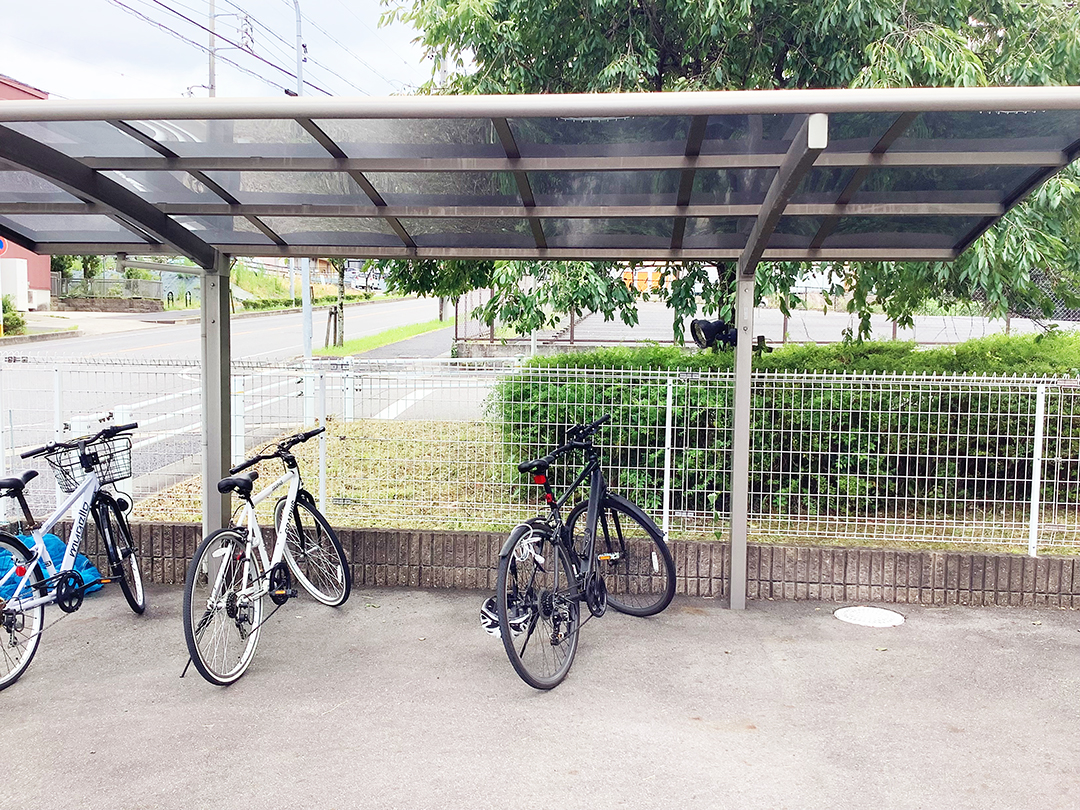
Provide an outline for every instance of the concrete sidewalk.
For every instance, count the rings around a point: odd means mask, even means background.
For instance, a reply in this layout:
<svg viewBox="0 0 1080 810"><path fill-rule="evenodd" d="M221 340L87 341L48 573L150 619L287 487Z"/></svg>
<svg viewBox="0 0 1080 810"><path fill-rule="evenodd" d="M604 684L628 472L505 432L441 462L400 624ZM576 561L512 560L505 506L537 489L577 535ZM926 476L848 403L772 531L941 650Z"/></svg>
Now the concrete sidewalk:
<svg viewBox="0 0 1080 810"><path fill-rule="evenodd" d="M45 805L87 808L250 808L279 805L326 808L750 808L802 810L848 808L1075 808L1080 806L1080 763L1074 751L1080 711L1080 613L1045 609L908 607L903 627L876 630L842 623L831 616L837 605L811 602L754 602L746 612L729 612L714 601L679 599L661 616L643 620L610 613L585 625L577 659L567 680L551 693L534 692L515 676L498 641L482 633L476 619L480 592L360 589L341 610L328 609L304 598L291 601L267 622L254 663L239 683L224 689L210 686L193 670L179 678L187 658L180 617L181 588L151 587L148 614L136 618L113 589L88 598L81 610L48 628L37 657L20 681L0 694L9 765L0 781L0 807Z"/></svg>

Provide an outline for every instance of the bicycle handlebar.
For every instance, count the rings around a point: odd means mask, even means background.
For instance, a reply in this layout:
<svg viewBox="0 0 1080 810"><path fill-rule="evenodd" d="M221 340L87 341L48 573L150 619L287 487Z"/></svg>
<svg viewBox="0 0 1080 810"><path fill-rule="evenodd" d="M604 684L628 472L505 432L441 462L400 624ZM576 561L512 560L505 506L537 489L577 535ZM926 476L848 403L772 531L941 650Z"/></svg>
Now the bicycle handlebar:
<svg viewBox="0 0 1080 810"><path fill-rule="evenodd" d="M41 455L47 455L58 450L67 449L73 449L92 444L102 439L111 438L121 433L132 431L138 427L138 423L128 423L130 424L107 426L91 437L81 437L72 441L64 442L51 442L43 446L21 453L20 457L24 459Z"/></svg>
<svg viewBox="0 0 1080 810"><path fill-rule="evenodd" d="M546 455L538 459L520 463L518 467L520 472L526 472L533 468L539 463L548 466L561 456L576 450L587 450L592 448L592 438L601 426L609 422L611 418L611 414L607 414L587 425L575 425L566 432L569 440L566 444L556 448Z"/></svg>
<svg viewBox="0 0 1080 810"><path fill-rule="evenodd" d="M277 458L283 458L293 446L307 441L325 431L325 426L321 426L311 430L290 436L277 444L277 448L274 452L266 454L259 454L231 468L229 472L234 475L260 462Z"/></svg>

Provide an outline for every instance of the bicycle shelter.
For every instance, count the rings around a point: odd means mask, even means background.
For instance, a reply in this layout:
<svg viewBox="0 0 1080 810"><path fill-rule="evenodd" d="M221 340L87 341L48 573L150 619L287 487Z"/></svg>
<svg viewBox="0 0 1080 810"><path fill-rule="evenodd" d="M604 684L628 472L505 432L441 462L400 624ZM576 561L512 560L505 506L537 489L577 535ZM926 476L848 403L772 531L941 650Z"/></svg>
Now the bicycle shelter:
<svg viewBox="0 0 1080 810"><path fill-rule="evenodd" d="M1028 193L1080 155L1080 87L861 89L579 95L131 100L0 101L0 236L42 254L116 253L185 256L202 279L203 529L220 528L228 503L213 487L229 467L229 261L231 256L672 261L695 260L734 262L737 268L737 331L731 513L731 607L745 608L754 273L760 261L951 261Z"/></svg>

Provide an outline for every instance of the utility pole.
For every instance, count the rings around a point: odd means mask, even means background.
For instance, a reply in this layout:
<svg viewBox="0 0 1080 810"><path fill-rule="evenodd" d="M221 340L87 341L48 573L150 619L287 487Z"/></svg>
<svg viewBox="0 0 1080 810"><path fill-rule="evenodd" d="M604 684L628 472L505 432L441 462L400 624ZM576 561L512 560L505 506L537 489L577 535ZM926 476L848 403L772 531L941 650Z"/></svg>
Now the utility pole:
<svg viewBox="0 0 1080 810"><path fill-rule="evenodd" d="M208 22L209 36L209 67L208 88L210 97L216 97L216 43L215 22L216 18L215 7L215 0L209 0L209 18Z"/></svg>
<svg viewBox="0 0 1080 810"><path fill-rule="evenodd" d="M299 4L299 0L293 0L296 18L296 58L297 96L303 96L303 73L304 47L302 42L301 25L301 13Z"/></svg>
<svg viewBox="0 0 1080 810"><path fill-rule="evenodd" d="M304 358L309 360L312 356L312 335L313 331L312 318L312 308L310 278L310 262L308 256L301 259L301 266L303 337ZM304 50L301 29L301 14L299 0L293 0L296 17L296 54L297 96L303 96L303 72Z"/></svg>

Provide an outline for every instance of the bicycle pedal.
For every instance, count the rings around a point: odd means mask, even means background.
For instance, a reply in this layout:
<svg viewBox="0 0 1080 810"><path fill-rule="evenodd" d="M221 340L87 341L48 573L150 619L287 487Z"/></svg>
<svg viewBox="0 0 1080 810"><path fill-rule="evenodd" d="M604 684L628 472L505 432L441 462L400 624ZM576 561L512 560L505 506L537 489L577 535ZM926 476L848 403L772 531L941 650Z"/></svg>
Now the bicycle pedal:
<svg viewBox="0 0 1080 810"><path fill-rule="evenodd" d="M603 554L597 554L597 560L602 561L616 561L620 559L620 555L617 553L607 553Z"/></svg>
<svg viewBox="0 0 1080 810"><path fill-rule="evenodd" d="M297 589L289 588L291 589L280 589L270 592L271 597L275 597L287 599L297 597L298 593Z"/></svg>

